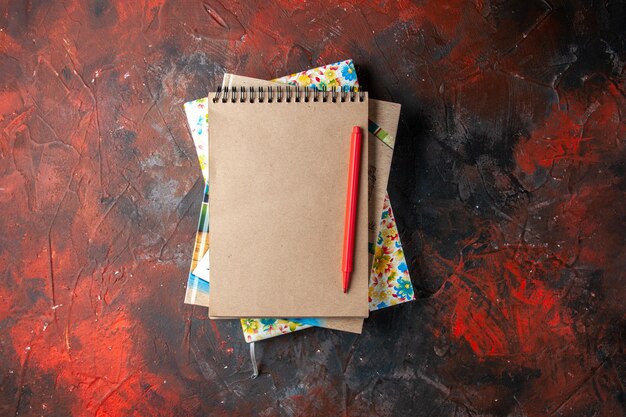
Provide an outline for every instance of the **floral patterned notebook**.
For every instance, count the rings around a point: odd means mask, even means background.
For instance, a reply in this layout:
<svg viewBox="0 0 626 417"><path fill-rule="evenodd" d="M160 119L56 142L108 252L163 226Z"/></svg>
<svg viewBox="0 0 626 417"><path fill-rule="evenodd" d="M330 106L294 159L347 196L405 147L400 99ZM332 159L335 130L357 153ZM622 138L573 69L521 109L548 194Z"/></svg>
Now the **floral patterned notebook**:
<svg viewBox="0 0 626 417"><path fill-rule="evenodd" d="M414 296L410 278L388 196L386 196L377 240L370 249L374 254L369 287L369 310L373 311L386 307L413 300ZM352 60L346 60L282 77L272 81L287 84L320 88L331 88L358 87L358 82ZM185 300L188 304L208 305L208 295L210 287L208 280L208 269L198 265L208 250L208 220L206 215L208 204L208 185L207 185L203 202ZM313 326L324 326L323 319L278 319L268 318L260 319L246 318L240 320L246 341L253 342L307 328ZM197 100L185 103L184 107L204 177L208 180L208 122L205 97ZM392 149L394 140L385 130L370 120L369 131Z"/></svg>

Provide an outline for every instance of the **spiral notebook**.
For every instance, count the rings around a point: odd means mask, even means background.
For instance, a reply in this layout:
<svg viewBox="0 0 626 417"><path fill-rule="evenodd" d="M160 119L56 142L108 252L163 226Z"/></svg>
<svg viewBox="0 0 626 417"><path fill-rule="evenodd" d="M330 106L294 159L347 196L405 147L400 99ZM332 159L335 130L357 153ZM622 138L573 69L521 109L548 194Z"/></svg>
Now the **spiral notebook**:
<svg viewBox="0 0 626 417"><path fill-rule="evenodd" d="M368 317L368 279L367 170L361 170L357 220L355 255L350 291L344 295L341 285L341 262L350 134L354 125L367 130L368 99L365 92L319 91L289 87L236 89L210 94L208 102L209 132L209 160L211 200L209 219L211 234L210 264L211 268L210 316L214 318L259 317ZM362 152L361 166L367 167L367 152Z"/></svg>

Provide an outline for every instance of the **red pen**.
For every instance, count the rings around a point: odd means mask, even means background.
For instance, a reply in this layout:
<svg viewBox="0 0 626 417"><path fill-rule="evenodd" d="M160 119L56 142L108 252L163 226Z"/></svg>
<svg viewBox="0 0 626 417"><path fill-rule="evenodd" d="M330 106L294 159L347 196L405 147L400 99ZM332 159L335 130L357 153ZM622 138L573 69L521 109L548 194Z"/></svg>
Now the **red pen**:
<svg viewBox="0 0 626 417"><path fill-rule="evenodd" d="M349 158L349 167L345 217L342 265L343 277L343 290L346 294L349 284L352 270L355 238L355 230L357 209L358 197L359 173L360 167L362 140L362 133L360 127L354 126L352 131Z"/></svg>

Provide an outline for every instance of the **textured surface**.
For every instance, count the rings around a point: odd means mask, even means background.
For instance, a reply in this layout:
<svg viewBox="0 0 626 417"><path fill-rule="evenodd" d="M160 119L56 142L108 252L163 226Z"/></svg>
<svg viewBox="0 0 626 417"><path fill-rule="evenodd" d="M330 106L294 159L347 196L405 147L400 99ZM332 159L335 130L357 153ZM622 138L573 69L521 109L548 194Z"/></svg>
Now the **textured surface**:
<svg viewBox="0 0 626 417"><path fill-rule="evenodd" d="M618 416L624 412L624 212L624 4L619 2L508 1L340 2L207 2L15 1L0 1L0 415L348 416ZM206 312L182 304L202 188L201 176L182 110L182 102L199 97L227 71L266 79L352 56L373 97L403 103L403 114L389 188L419 301L372 314L360 337L315 328L260 344L261 375L254 382L239 323L206 321Z"/></svg>

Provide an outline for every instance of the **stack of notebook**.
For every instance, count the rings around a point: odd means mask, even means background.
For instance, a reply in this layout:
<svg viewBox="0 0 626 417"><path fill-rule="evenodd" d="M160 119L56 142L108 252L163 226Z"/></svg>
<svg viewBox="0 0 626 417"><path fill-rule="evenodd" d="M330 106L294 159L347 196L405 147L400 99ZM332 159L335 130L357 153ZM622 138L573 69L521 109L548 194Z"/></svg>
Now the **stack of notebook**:
<svg viewBox="0 0 626 417"><path fill-rule="evenodd" d="M398 104L370 99L359 87L355 69L351 59L267 81L226 73L222 85L206 97L186 103L184 107L206 184L185 299L186 303L209 307L209 316L216 319L237 318L241 320L245 341L252 342L315 326L360 333L364 319L371 311L413 300L413 290L386 189L400 109ZM368 131L366 152L362 152L352 278L347 293L343 293L341 264L350 134L354 125Z"/></svg>

